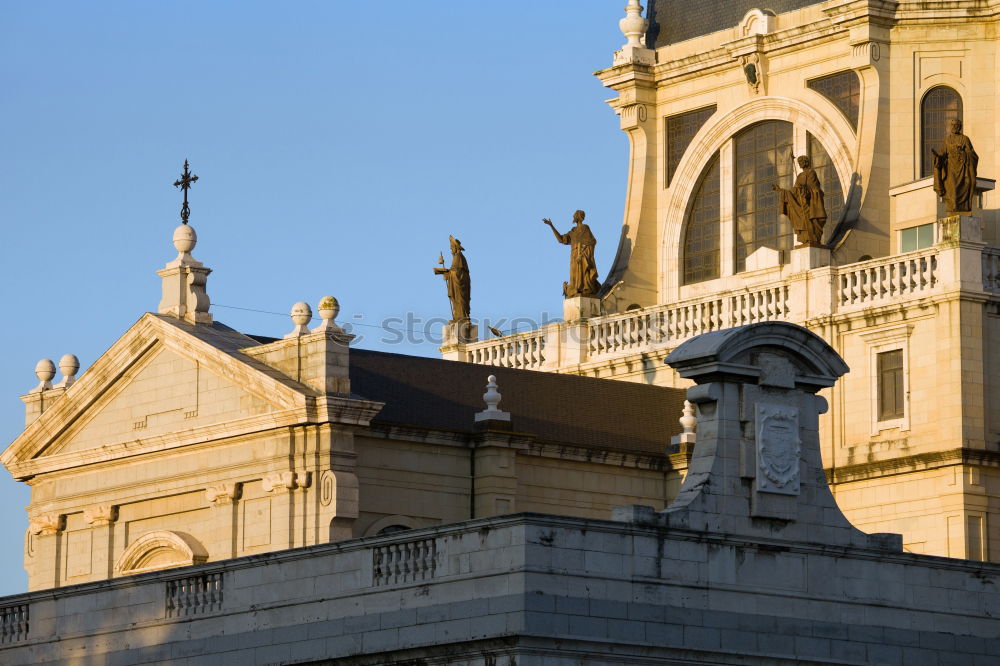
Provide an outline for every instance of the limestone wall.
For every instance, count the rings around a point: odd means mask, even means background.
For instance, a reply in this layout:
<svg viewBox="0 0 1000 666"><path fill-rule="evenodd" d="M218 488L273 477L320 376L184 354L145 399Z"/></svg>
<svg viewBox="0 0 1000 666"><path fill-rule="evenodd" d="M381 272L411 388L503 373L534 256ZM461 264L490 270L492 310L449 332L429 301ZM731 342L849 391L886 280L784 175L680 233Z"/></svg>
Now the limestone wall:
<svg viewBox="0 0 1000 666"><path fill-rule="evenodd" d="M519 515L281 552L0 599L0 613L6 642L0 645L0 661L7 663L131 663L165 661L205 664L308 663L337 657L357 664L430 658L442 664L661 663L787 663L988 664L1000 659L1000 568L996 565L861 549L824 547L772 539L737 539L673 529L539 515Z"/></svg>

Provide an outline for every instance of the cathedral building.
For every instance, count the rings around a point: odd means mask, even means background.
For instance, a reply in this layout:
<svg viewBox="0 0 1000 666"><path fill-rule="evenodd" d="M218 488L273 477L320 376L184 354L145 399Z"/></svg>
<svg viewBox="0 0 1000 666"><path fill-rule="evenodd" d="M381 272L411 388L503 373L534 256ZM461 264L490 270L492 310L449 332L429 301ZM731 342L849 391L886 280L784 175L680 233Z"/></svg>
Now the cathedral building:
<svg viewBox="0 0 1000 666"><path fill-rule="evenodd" d="M843 357L852 370L827 396L831 409L822 419L824 467L839 504L854 523L869 531L902 533L907 551L1000 562L1000 237L995 182L998 166L997 11L993 5L958 1L945 3L787 0L758 8L751 2L732 0L683 5L675 0L651 0L644 18L639 2L629 2L621 27L628 41L598 77L615 95L609 101L631 146L623 223L617 256L597 295L566 300L565 322L502 338L445 345L445 358L683 388L690 384L662 362L683 341L701 333L762 321L790 321L816 332ZM812 216L819 237L802 236L786 203L808 175L824 209ZM960 175L958 157L968 154L963 203L956 206L942 180L941 158L952 135L963 145L950 159L953 177Z"/></svg>
<svg viewBox="0 0 1000 666"><path fill-rule="evenodd" d="M632 145L624 219L615 265L598 282L592 235L581 210L559 242L572 246L562 323L481 342L468 314L467 267L455 238L447 277L453 310L440 360L361 350L339 325L336 298L291 306L291 330L281 339L237 331L213 318L207 267L197 259L186 194L197 178L184 166L182 221L172 235L176 256L161 269L162 298L83 373L73 355L36 365L37 385L25 394L25 429L0 456L8 472L32 489L24 554L30 591L0 599L0 664L449 664L457 666L721 663L988 664L1000 658L1000 273L1000 243L993 175L997 165L997 3L784 0L763 10L741 0L683 6L676 0L629 1L620 26L627 42L598 78L617 95L609 101Z"/></svg>

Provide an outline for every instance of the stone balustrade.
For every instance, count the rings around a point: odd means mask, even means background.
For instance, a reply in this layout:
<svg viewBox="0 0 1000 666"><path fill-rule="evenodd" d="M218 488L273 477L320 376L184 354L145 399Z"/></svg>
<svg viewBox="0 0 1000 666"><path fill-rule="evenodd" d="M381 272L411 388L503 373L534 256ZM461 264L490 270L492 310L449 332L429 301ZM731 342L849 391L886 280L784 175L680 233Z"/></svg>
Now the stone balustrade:
<svg viewBox="0 0 1000 666"><path fill-rule="evenodd" d="M944 243L917 251L840 266L821 267L749 287L716 292L668 304L594 317L581 322L549 324L536 330L458 346L449 358L488 365L526 369L551 370L658 350L669 350L695 335L763 321L786 321L805 325L817 318L852 314L882 306L901 305L981 283L984 292L1000 296L1000 248L973 243ZM973 254L981 254L982 276L969 274L979 270L979 261L968 261Z"/></svg>

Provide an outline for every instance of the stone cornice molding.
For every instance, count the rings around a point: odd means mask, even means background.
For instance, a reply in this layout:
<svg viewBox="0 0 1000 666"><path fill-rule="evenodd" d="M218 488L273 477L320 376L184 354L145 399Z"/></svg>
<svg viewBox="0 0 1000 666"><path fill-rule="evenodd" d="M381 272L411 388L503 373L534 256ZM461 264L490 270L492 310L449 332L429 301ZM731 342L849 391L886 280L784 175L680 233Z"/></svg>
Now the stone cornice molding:
<svg viewBox="0 0 1000 666"><path fill-rule="evenodd" d="M959 448L955 449L896 457L882 460L828 468L825 472L828 481L833 484L848 483L957 465L971 465L1000 468L1000 452Z"/></svg>

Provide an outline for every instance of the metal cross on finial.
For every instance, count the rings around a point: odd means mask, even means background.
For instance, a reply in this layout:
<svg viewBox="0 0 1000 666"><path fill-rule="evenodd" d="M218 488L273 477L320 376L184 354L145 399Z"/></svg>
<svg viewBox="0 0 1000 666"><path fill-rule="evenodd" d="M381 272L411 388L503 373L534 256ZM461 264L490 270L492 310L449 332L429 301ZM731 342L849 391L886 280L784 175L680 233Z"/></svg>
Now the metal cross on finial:
<svg viewBox="0 0 1000 666"><path fill-rule="evenodd" d="M199 177L190 173L189 168L188 160L184 161L184 171L181 178L172 184L176 187L180 187L183 192L184 197L181 212L182 223L187 225L190 214L190 210L188 202L188 191L193 183L198 181Z"/></svg>

